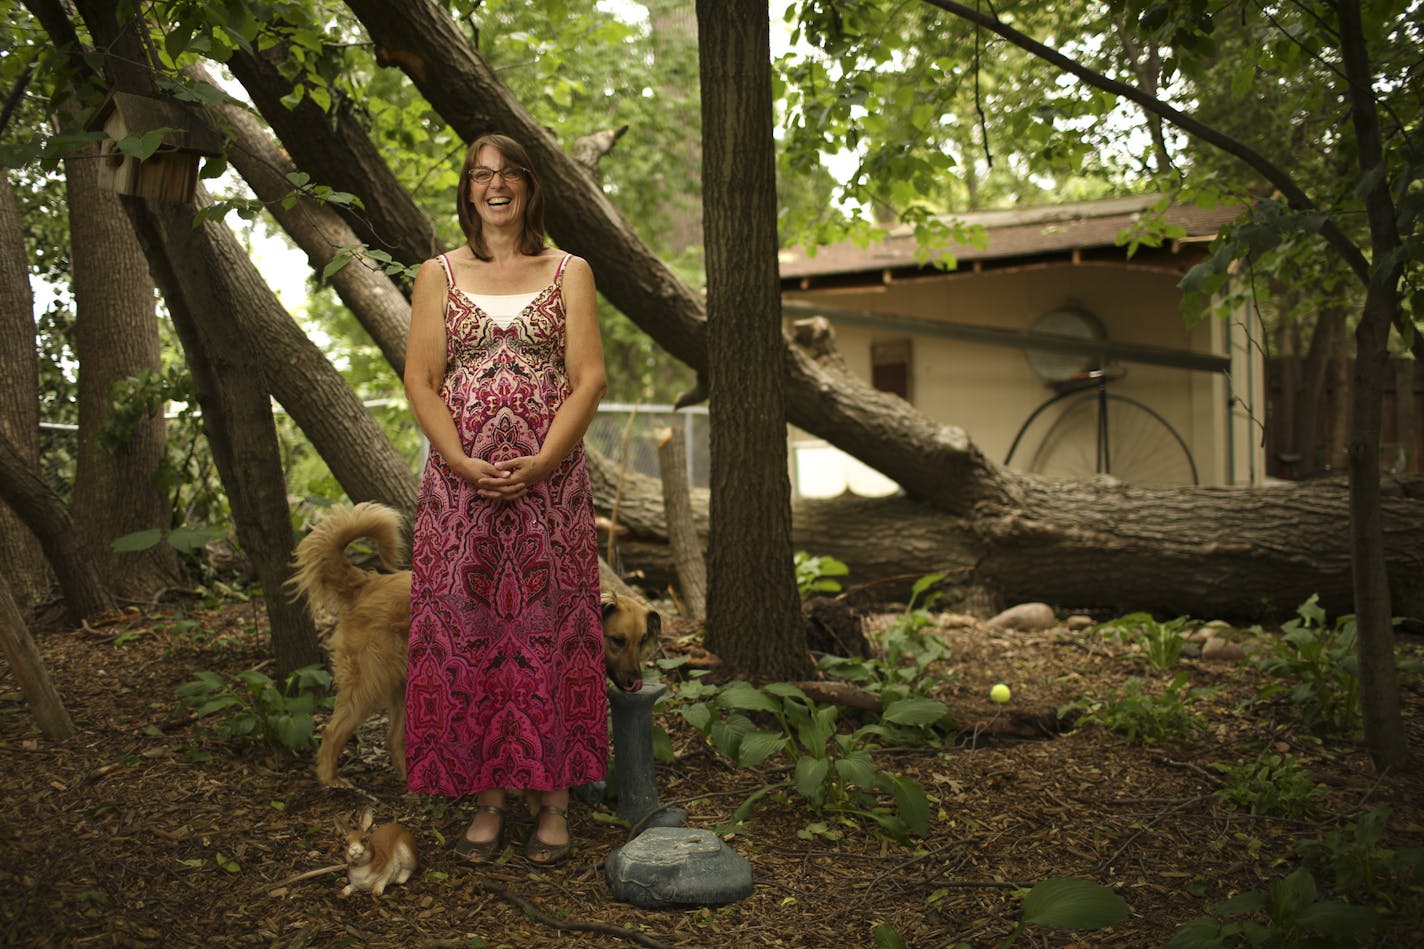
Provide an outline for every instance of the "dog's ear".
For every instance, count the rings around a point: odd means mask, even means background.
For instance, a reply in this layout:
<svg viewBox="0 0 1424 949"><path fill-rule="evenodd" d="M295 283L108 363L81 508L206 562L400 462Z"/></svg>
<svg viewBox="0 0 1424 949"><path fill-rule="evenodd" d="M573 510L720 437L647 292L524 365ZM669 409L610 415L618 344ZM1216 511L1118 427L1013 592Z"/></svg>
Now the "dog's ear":
<svg viewBox="0 0 1424 949"><path fill-rule="evenodd" d="M654 610L649 610L647 614L645 623L648 636L655 638L661 634L661 618L659 613Z"/></svg>
<svg viewBox="0 0 1424 949"><path fill-rule="evenodd" d="M602 599L601 606L601 615L603 619L607 619L612 613L618 610L619 606L616 596L612 594L605 594Z"/></svg>

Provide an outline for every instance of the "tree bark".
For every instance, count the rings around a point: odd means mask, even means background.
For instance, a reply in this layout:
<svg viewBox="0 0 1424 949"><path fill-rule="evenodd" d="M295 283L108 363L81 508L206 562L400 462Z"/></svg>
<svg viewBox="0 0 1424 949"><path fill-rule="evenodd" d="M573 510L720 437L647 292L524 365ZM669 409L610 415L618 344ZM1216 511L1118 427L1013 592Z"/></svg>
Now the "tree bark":
<svg viewBox="0 0 1424 949"><path fill-rule="evenodd" d="M948 572L944 587L952 598L988 589L1000 606L1038 599L1070 609L1155 612L1250 621L1289 617L1314 592L1331 614L1349 613L1352 597L1350 553L1338 536L1349 515L1349 494L1343 479L1327 479L1244 493L1229 488L1151 489L1107 481L1055 483L1024 476L1012 505L982 509L973 518L954 519L926 504L903 497L799 500L793 504L794 547L837 558L850 566L849 587L870 586L867 596L882 603L904 598L914 580L930 572ZM1419 573L1419 538L1424 532L1424 477L1391 480L1383 503L1386 559L1401 615L1424 616L1424 580ZM672 572L658 481L630 472L623 479L619 521L630 533L619 542L625 564L660 580ZM618 473L610 459L588 452L597 509L608 511ZM708 492L693 490L692 507L699 532L707 533Z"/></svg>
<svg viewBox="0 0 1424 949"><path fill-rule="evenodd" d="M361 239L330 205L303 197L288 209L281 200L292 190L287 176L299 170L247 112L230 104L216 108L221 124L234 137L227 157L283 229L306 255L314 273L322 273L339 249L358 243ZM368 333L399 377L403 372L409 324L409 302L396 284L381 271L355 258L329 279L337 294Z"/></svg>
<svg viewBox="0 0 1424 949"><path fill-rule="evenodd" d="M208 279L262 370L261 378L311 442L353 502L378 501L412 515L415 506L416 480L403 457L398 453L373 416L315 343L301 330L265 282L248 255L229 229L217 222L206 221L196 230L211 255Z"/></svg>
<svg viewBox="0 0 1424 949"><path fill-rule="evenodd" d="M115 383L147 373L157 376L162 370L155 292L144 257L116 195L98 188L98 147L90 144L65 162L73 291L76 310L75 353L80 365L78 389L79 427L72 507L75 522L114 594L143 601L179 582L182 573L174 550L165 543L121 555L112 550L113 541L130 533L169 527L168 503L156 480L166 451L166 427L162 411L136 418L120 444L105 446L103 428L116 408L110 392Z"/></svg>
<svg viewBox="0 0 1424 949"><path fill-rule="evenodd" d="M708 551L707 648L731 667L778 679L795 679L810 671L792 559L790 485L787 459L776 209L768 11L764 0L697 0L702 112L703 195L708 325L706 337L710 420L711 522Z"/></svg>
<svg viewBox="0 0 1424 949"><path fill-rule="evenodd" d="M384 250L406 265L417 265L443 250L429 220L403 188L354 115L349 98L339 97L328 114L307 96L290 109L280 101L294 90L291 82L280 74L277 65L288 57L284 46L278 45L262 52L239 48L226 63L278 137L287 146L295 162L316 181L360 197L365 212L353 207L339 207L338 212L365 245Z"/></svg>
<svg viewBox="0 0 1424 949"><path fill-rule="evenodd" d="M321 661L315 632L304 607L287 596L283 584L289 575L294 544L281 461L270 405L266 365L252 350L247 332L232 318L231 301L222 294L220 274L232 262L212 234L213 222L195 229L191 223L197 208L189 204L146 203L133 197L123 200L143 244L156 283L161 289L183 346L202 410L204 429L232 509L238 541L250 558L262 586L270 627L270 639L279 674Z"/></svg>
<svg viewBox="0 0 1424 949"><path fill-rule="evenodd" d="M32 294L28 276L28 263L19 211L7 175L0 177L0 436L10 442L26 467L37 470L40 453L38 379ZM0 507L0 586L7 585L21 615L26 616L48 596L50 583L39 541L14 511L5 506Z"/></svg>
<svg viewBox="0 0 1424 949"><path fill-rule="evenodd" d="M45 736L52 740L64 740L72 736L74 731L72 722L57 691L54 687L31 635L5 584L0 584L0 645L31 709L37 725Z"/></svg>
<svg viewBox="0 0 1424 949"><path fill-rule="evenodd" d="M1356 331L1356 356L1349 459L1351 551L1361 699L1366 744L1377 769L1403 766L1410 758L1402 720L1395 660L1390 588L1384 550L1384 522L1380 493L1380 446L1384 384L1390 330L1399 312L1399 287L1405 265L1389 177L1375 172L1386 167L1359 2L1343 0L1336 5L1347 95L1362 181L1373 181L1364 197L1374 267L1369 270L1364 308Z"/></svg>
<svg viewBox="0 0 1424 949"><path fill-rule="evenodd" d="M686 463L684 439L672 429L663 429L657 437L661 487L669 544L676 567L681 601L687 616L695 620L705 620L706 614L707 580L703 546L695 526Z"/></svg>
<svg viewBox="0 0 1424 949"><path fill-rule="evenodd" d="M38 540L61 586L67 618L76 625L87 617L99 615L112 610L113 603L103 583L99 568L82 543L63 500L47 485L34 468L8 438L0 437L0 497L18 516Z"/></svg>

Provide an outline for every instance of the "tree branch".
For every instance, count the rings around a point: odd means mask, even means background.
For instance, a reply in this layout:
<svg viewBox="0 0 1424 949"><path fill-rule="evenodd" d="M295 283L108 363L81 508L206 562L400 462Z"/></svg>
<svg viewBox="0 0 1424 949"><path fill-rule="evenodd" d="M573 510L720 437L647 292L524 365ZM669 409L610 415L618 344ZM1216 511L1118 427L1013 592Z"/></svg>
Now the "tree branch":
<svg viewBox="0 0 1424 949"><path fill-rule="evenodd" d="M992 17L952 0L923 0L933 6L989 29L1012 44L1075 76L1087 84L1133 102L1184 131L1237 158L1259 173L1285 197L1289 206L1298 211L1314 211L1320 209L1286 171L1249 146L1186 114L1135 87L1108 77L1033 39ZM1360 248L1328 217L1321 226L1321 235L1341 256L1363 285L1369 283L1369 264Z"/></svg>

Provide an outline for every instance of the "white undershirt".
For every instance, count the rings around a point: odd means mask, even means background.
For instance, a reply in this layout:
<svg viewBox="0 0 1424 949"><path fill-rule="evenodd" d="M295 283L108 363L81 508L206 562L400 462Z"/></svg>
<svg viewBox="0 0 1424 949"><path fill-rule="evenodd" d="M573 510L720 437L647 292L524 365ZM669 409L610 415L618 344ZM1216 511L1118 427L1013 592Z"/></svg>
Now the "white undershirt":
<svg viewBox="0 0 1424 949"><path fill-rule="evenodd" d="M510 294L486 294L464 293L465 297L473 303L500 328L508 327L544 290L539 291Z"/></svg>

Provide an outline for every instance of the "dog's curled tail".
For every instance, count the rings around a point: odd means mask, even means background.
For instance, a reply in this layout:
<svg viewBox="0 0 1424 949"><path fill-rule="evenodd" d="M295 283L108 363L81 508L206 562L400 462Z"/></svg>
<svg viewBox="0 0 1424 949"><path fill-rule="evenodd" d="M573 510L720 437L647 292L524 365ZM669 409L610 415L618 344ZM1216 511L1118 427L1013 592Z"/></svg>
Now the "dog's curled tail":
<svg viewBox="0 0 1424 949"><path fill-rule="evenodd" d="M373 539L382 565L389 570L398 569L405 553L402 531L402 516L394 509L375 502L363 502L350 508L337 507L328 512L297 546L294 562L295 572L286 584L297 595L305 595L315 609L339 610L350 601L356 589L366 582L367 572L356 567L346 558L345 549L351 542L364 537Z"/></svg>

